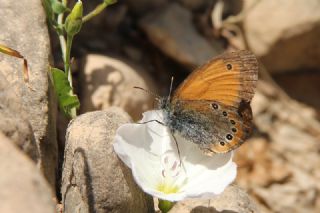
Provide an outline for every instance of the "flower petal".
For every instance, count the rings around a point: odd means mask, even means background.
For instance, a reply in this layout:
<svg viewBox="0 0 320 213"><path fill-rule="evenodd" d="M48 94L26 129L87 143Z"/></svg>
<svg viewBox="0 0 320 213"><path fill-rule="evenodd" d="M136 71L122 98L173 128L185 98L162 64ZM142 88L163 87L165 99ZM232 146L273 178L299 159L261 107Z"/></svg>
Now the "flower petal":
<svg viewBox="0 0 320 213"><path fill-rule="evenodd" d="M177 140L178 148L169 129L165 126L161 124L163 121L163 112L159 110L147 112L143 114L143 119L139 122L143 124L126 124L121 126L117 131L114 145L114 149L120 158L127 166L131 168L135 180L140 187L147 193L164 200L177 201L189 198L206 198L214 196L222 192L236 177L236 164L232 162L233 152L211 156L204 155L197 145L179 136L179 134L174 134ZM166 193L158 189L159 183L171 184L179 189L171 193Z"/></svg>

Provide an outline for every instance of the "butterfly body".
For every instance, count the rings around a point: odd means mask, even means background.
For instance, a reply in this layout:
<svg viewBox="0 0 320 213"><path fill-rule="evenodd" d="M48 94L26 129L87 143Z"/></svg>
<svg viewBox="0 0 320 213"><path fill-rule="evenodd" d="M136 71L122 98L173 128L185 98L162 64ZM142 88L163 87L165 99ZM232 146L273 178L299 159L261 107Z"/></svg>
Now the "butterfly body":
<svg viewBox="0 0 320 213"><path fill-rule="evenodd" d="M170 105L174 108L168 108L170 107L163 108L164 114L164 122L169 129L174 133L178 132L184 137L197 144L206 143L210 142L214 134L211 133L211 129L209 121L210 118L206 117L203 113L190 109L185 108L185 103L179 101L173 105Z"/></svg>
<svg viewBox="0 0 320 213"><path fill-rule="evenodd" d="M164 123L170 129L173 134L179 134L186 139L198 145L201 150L207 155L211 155L215 153L225 153L234 149L241 145L250 134L252 127L252 115L250 103L253 96L258 76L258 66L257 61L253 54L247 51L239 51L232 53L226 53L214 59L196 70L180 85L171 98L165 98L160 101L160 108L164 113Z"/></svg>

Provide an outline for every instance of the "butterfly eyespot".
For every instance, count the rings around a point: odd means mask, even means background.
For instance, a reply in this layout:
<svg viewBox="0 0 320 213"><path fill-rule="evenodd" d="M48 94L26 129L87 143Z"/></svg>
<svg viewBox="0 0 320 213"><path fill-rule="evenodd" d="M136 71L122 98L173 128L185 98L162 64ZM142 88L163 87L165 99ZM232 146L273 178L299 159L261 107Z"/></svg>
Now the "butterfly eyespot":
<svg viewBox="0 0 320 213"><path fill-rule="evenodd" d="M232 140L233 136L231 134L227 134L226 137L227 140Z"/></svg>
<svg viewBox="0 0 320 213"><path fill-rule="evenodd" d="M232 65L231 64L227 64L226 66L228 70L231 70L232 69Z"/></svg>
<svg viewBox="0 0 320 213"><path fill-rule="evenodd" d="M220 142L220 145L223 146L225 145L225 142Z"/></svg>
<svg viewBox="0 0 320 213"><path fill-rule="evenodd" d="M231 132L235 132L233 133L237 132L237 129L235 128L230 129L233 131Z"/></svg>
<svg viewBox="0 0 320 213"><path fill-rule="evenodd" d="M228 115L226 111L223 111L222 115L223 113L223 116L227 116Z"/></svg>
<svg viewBox="0 0 320 213"><path fill-rule="evenodd" d="M235 121L234 120L230 120L230 123L233 125L235 125Z"/></svg>
<svg viewBox="0 0 320 213"><path fill-rule="evenodd" d="M218 104L214 103L212 105L213 109L216 109L214 110L218 109L219 105L218 107Z"/></svg>

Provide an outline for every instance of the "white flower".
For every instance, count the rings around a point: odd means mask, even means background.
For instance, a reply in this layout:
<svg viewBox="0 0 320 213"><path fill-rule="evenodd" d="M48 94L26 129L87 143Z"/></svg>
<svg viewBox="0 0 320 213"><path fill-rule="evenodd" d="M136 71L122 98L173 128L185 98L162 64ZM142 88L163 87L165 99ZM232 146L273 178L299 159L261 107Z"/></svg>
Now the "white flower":
<svg viewBox="0 0 320 213"><path fill-rule="evenodd" d="M232 160L233 153L221 154L217 154L209 157L203 154L196 144L195 144L175 135L177 139L180 152L180 158L177 152L177 146L168 128L156 122L150 122L145 124L126 124L121 126L117 131L115 138L114 149L122 161L132 170L133 176L138 185L147 193L164 200L173 201L177 201L189 198L210 198L223 192L226 187L236 178L236 165ZM143 114L143 118L140 123L153 120L163 121L163 115L161 110L149 111Z"/></svg>

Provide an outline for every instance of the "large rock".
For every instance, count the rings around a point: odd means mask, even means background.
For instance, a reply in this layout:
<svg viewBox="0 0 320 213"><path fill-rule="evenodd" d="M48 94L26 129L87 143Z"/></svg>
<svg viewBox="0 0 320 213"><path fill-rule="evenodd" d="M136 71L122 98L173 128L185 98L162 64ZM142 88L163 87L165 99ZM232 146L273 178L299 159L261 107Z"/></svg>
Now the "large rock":
<svg viewBox="0 0 320 213"><path fill-rule="evenodd" d="M166 5L169 1L167 0L151 0L153 1L147 0L127 0L126 2L128 5L130 10L134 12L135 14L139 15L144 14L148 12L153 11L157 9L159 9L159 7L162 7Z"/></svg>
<svg viewBox="0 0 320 213"><path fill-rule="evenodd" d="M55 213L55 205L53 201L53 196L50 188L44 177L36 167L33 161L26 157L25 154L16 148L12 141L11 141L0 132L0 169L1 173L0 178L0 199L1 203L0 208L0 212L7 213Z"/></svg>
<svg viewBox="0 0 320 213"><path fill-rule="evenodd" d="M28 61L30 69L30 80L28 85L23 81L22 62L20 59L14 58L0 53L0 65L1 71L9 82L10 86L14 87L17 94L21 99L23 110L14 116L21 117L24 112L31 125L34 132L35 140L40 150L40 166L50 184L54 187L55 183L55 178L57 155L57 149L55 129L55 106L52 100L52 91L49 84L48 73L50 49L50 45L45 16L40 0L24 0L18 1L4 0L0 0L1 9L0 14L1 19L0 22L0 43L15 49L19 51Z"/></svg>
<svg viewBox="0 0 320 213"><path fill-rule="evenodd" d="M236 153L236 162L239 168L238 171L237 183L251 192L263 212L320 212L320 204L319 200L320 186L319 182L320 174L319 138L320 132L320 123L317 119L317 115L316 111L289 98L281 91L269 83L259 80L256 94L252 102L255 126L258 133L252 138L242 145Z"/></svg>
<svg viewBox="0 0 320 213"><path fill-rule="evenodd" d="M172 3L164 9L149 15L140 21L140 25L147 35L151 42L166 54L183 65L190 67L197 67L223 51L220 43L216 43L212 44L210 43L196 31L195 27L192 22L192 17L191 12L176 3Z"/></svg>
<svg viewBox="0 0 320 213"><path fill-rule="evenodd" d="M129 169L123 165L113 150L113 141L116 129L122 124L130 122L130 117L119 108L111 108L105 111L99 111L87 113L79 116L71 122L67 132L66 144L62 180L62 194L65 213L72 213L76 211L81 213L98 212L96 213L113 212L123 213L128 212L153 212L153 206L152 199L148 198L138 187L135 183Z"/></svg>
<svg viewBox="0 0 320 213"><path fill-rule="evenodd" d="M320 68L320 45L319 41L320 33L320 2L317 0L309 0L308 2L297 0L282 0L281 3L277 0L269 0L267 1L259 1L254 7L250 9L243 22L244 30L250 49L258 56L259 56L268 69L274 72L278 72L306 68ZM249 8L257 0L246 0L244 7Z"/></svg>
<svg viewBox="0 0 320 213"><path fill-rule="evenodd" d="M80 85L85 85L81 87L81 111L84 112L106 109L111 106L116 106L122 108L131 115L134 120L138 120L142 116L142 112L154 107L155 97L151 96L144 91L132 88L135 86L141 87L150 91L156 92L155 85L148 73L139 66L122 58L118 58L107 56L92 54L86 56Z"/></svg>
<svg viewBox="0 0 320 213"><path fill-rule="evenodd" d="M320 98L316 98L314 97L318 97L320 89L320 72L295 72L295 73L291 75L283 74L275 75L273 76L277 83L287 92L289 96L306 104L315 108L320 111Z"/></svg>
<svg viewBox="0 0 320 213"><path fill-rule="evenodd" d="M251 200L246 192L240 188L234 185L230 185L232 186L227 187L225 191L220 195L215 198L211 199L195 199L187 200L179 202L171 209L171 213L187 212L194 213L217 213L221 212L244 213L250 213L252 212L257 213L259 212L254 202Z"/></svg>
<svg viewBox="0 0 320 213"><path fill-rule="evenodd" d="M210 0L196 0L198 1L190 0L178 0L178 2L182 4L182 5L188 9L193 10L198 10L202 8L210 6L211 3L212 5L212 1Z"/></svg>
<svg viewBox="0 0 320 213"><path fill-rule="evenodd" d="M10 86L9 83L2 74L0 71L0 131L3 133L27 155L35 162L38 163L40 159L39 158L39 150L36 143L31 126L27 118L26 112L23 109L22 102L17 96L16 92L14 91L14 87Z"/></svg>

